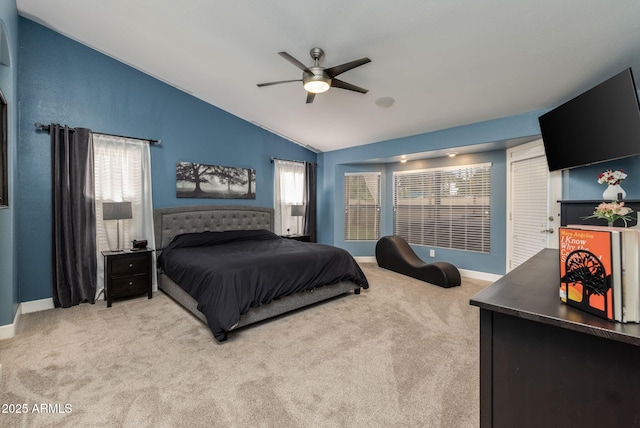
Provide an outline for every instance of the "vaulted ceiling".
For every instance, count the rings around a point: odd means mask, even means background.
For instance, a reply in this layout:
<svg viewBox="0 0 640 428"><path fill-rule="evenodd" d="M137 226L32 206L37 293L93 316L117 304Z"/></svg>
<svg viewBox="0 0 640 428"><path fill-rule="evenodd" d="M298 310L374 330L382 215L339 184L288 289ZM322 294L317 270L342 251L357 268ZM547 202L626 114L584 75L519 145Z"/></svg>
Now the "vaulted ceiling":
<svg viewBox="0 0 640 428"><path fill-rule="evenodd" d="M640 76L640 1L622 0L398 0L241 0L233 1L211 0L16 0L20 14L231 113L317 151L329 151L554 107L629 66ZM306 103L306 93L300 81L258 88L257 83L302 78L302 71L277 54L283 50L309 67L314 64L308 52L314 47L321 47L326 53L322 66L330 67L364 57L371 58L371 62L341 74L339 79L369 90L366 94L335 88L316 96L313 103ZM389 96L396 101L389 107L380 106L375 101Z"/></svg>

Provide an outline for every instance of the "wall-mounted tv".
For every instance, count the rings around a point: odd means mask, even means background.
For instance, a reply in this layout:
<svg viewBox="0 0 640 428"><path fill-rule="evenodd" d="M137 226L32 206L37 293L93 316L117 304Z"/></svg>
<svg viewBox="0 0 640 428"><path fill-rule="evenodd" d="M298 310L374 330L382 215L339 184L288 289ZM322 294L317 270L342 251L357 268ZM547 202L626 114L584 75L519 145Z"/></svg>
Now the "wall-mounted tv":
<svg viewBox="0 0 640 428"><path fill-rule="evenodd" d="M549 170L551 171L591 164L640 154L640 106L631 68L630 67L578 96L539 117L540 124Z"/></svg>

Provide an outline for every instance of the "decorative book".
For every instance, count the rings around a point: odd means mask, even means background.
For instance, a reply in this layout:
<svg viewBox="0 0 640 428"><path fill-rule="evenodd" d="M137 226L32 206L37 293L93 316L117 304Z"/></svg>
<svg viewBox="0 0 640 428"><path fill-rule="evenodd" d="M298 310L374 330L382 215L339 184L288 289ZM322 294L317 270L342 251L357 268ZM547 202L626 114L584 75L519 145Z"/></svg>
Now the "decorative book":
<svg viewBox="0 0 640 428"><path fill-rule="evenodd" d="M614 281L613 285L614 289L614 313L621 310L621 320L616 316L614 317L616 321L640 323L640 229L633 227L618 227L587 225L568 225L567 228L578 229L591 230L615 232L619 234L620 239L621 257L621 289L618 293L622 298L616 300L618 281ZM617 260L614 260L613 267L615 276L616 268L616 264Z"/></svg>
<svg viewBox="0 0 640 428"><path fill-rule="evenodd" d="M619 232L604 230L590 230L566 228L560 227L559 231L560 237L560 298L566 304L603 318L610 320L621 320L622 316L621 303L621 261ZM615 304L616 296L619 300L617 310ZM614 294L614 281L618 285Z"/></svg>

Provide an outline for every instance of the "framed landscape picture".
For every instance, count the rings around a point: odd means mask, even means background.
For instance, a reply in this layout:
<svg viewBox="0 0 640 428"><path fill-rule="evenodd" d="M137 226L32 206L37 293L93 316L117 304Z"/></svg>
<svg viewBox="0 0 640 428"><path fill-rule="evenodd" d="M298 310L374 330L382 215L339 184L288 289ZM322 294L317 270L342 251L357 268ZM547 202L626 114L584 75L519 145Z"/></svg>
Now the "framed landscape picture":
<svg viewBox="0 0 640 428"><path fill-rule="evenodd" d="M181 198L201 198L224 199L256 199L256 177L254 169L202 164L191 162L176 162L176 197Z"/></svg>

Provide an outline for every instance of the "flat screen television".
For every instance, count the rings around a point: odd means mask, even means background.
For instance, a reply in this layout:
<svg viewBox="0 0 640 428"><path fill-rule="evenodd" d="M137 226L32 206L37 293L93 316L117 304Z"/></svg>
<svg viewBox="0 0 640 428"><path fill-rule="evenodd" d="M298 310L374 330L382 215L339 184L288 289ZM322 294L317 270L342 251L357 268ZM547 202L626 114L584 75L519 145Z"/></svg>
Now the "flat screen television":
<svg viewBox="0 0 640 428"><path fill-rule="evenodd" d="M549 169L551 171L586 165L640 154L640 106L631 68L630 67L578 96L539 117L539 121Z"/></svg>

